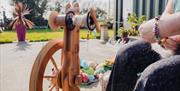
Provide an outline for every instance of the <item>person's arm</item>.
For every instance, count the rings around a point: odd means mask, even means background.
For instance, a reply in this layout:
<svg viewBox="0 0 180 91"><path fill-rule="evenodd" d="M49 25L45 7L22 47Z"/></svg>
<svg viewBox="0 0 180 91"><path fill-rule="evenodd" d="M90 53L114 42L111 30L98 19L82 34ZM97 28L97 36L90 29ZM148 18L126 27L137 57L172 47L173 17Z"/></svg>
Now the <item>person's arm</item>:
<svg viewBox="0 0 180 91"><path fill-rule="evenodd" d="M164 12L161 17L158 25L161 38L175 35L180 34L180 12L178 13L171 14L173 13L173 2L174 1L170 0L169 1ZM156 42L155 39L154 35L153 30L155 23L155 19L152 19L141 25L139 29L141 37L149 42L154 43L152 42Z"/></svg>
<svg viewBox="0 0 180 91"><path fill-rule="evenodd" d="M174 3L174 0L169 0L164 11L162 15L169 14L173 14L174 12L174 5L173 7Z"/></svg>

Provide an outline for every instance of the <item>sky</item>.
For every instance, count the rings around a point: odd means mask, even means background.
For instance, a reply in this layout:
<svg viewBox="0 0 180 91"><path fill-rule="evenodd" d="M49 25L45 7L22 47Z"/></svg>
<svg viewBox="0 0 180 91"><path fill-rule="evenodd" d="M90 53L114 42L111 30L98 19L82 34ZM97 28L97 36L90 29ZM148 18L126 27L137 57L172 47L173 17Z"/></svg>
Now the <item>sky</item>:
<svg viewBox="0 0 180 91"><path fill-rule="evenodd" d="M11 4L9 4L11 0L0 0L0 19L3 15L2 14L3 9L4 10L6 11L6 15L8 18L12 17L12 6L9 5Z"/></svg>
<svg viewBox="0 0 180 91"><path fill-rule="evenodd" d="M87 8L91 6L95 6L107 11L108 10L109 0L78 0L76 1L80 2L80 7L83 8ZM2 11L5 10L6 11L6 15L9 19L10 18L12 17L12 13L13 7L11 6L10 5L11 0L0 0L0 20L2 17ZM111 6L110 5L111 9L111 13L112 11L112 7L113 9L112 3L113 5L113 0L110 0ZM44 17L46 18L50 15L49 14L50 11L46 13ZM48 1L52 2L52 6L54 1L55 3L57 0L50 0ZM74 0L63 0L66 2L71 2ZM62 1L60 0L58 0L58 1Z"/></svg>

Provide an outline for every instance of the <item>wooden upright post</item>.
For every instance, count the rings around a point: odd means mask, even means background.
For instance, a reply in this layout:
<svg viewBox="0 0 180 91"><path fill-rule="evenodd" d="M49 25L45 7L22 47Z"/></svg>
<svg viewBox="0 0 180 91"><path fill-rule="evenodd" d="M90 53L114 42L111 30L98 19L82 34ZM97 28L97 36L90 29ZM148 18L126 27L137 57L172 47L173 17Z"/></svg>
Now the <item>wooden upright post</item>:
<svg viewBox="0 0 180 91"><path fill-rule="evenodd" d="M69 25L67 25L63 28L65 29L64 34L64 45L63 54L63 58L62 62L63 62L61 73L62 89L64 91L80 91L79 85L81 84L80 70L80 66L79 51L79 32L80 26L76 25L74 29L72 30L68 30L70 29L66 27ZM80 13L79 10L79 5L76 3L72 6L69 4L66 5L66 13L69 13L70 11L74 13L74 16L79 14Z"/></svg>
<svg viewBox="0 0 180 91"><path fill-rule="evenodd" d="M63 91L80 91L80 87L79 87L82 81L82 79L80 75L80 65L79 50L80 26L83 25L87 26L89 29L90 30L94 30L95 27L98 32L100 31L100 28L98 22L97 24L96 16L96 12L94 8L93 7L87 15L79 15L80 13L80 8L78 3L74 3L72 6L69 2L65 7L66 15L58 15L58 13L56 12L52 12L49 19L49 24L51 28L51 29L56 30L61 26L65 27L64 28L64 34L62 54L61 61L61 69L58 75L57 82L60 88L61 86L62 90Z"/></svg>

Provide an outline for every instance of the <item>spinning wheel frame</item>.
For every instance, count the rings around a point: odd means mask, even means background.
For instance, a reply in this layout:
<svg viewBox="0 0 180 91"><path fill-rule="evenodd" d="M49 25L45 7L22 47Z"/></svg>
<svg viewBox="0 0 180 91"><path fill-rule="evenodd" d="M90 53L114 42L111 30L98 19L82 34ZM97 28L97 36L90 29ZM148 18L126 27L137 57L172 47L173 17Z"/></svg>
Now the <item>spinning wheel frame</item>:
<svg viewBox="0 0 180 91"><path fill-rule="evenodd" d="M48 78L52 78L53 80L51 81L53 85L52 84L52 88L55 87L57 91L62 87L62 91L80 91L79 85L81 84L82 79L80 75L80 71L79 54L79 34L80 26L78 25L74 25L74 21L73 20L74 16L80 17L79 16L79 6L80 5L76 4L73 6L70 5L72 4L68 4L66 7L66 15L58 15L58 13L56 12L52 12L51 16L50 14L49 22L48 22L50 26L53 30L57 30L60 26L63 26L64 28L64 37L63 41L61 40L53 40L51 41L44 47L43 48L36 59L35 63L34 63L31 74L30 83L29 87L30 87L29 91L43 91L43 87L42 89L43 83L43 77ZM90 19L91 22L94 23L95 26L97 31L99 31L100 30L99 25L96 19L96 13L94 9L92 8L86 17L82 19L86 19L87 23L89 24L88 20ZM48 76L44 76L45 69L50 59L51 59L52 63L54 66L55 70L57 70L57 73L54 75ZM58 68L52 56L57 50L62 49L61 57L61 65L60 63L61 68ZM73 16L68 17L70 16L67 15L72 14ZM71 20L71 22L68 22L68 20ZM91 30L95 28L89 28ZM90 25L87 25L90 27L91 23ZM53 89L49 90L50 91Z"/></svg>

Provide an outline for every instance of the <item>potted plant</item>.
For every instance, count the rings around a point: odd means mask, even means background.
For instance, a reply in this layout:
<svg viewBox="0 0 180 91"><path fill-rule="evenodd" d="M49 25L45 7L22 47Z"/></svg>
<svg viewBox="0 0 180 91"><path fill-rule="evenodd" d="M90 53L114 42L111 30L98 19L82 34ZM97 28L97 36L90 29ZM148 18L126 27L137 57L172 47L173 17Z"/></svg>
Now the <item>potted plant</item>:
<svg viewBox="0 0 180 91"><path fill-rule="evenodd" d="M135 13L131 13L133 14L130 14L128 18L128 22L131 26L131 29L135 31L136 30L138 30L138 28L146 19L147 18L143 15L139 17L137 17Z"/></svg>
<svg viewBox="0 0 180 91"><path fill-rule="evenodd" d="M100 31L101 35L100 33L100 38L102 41L102 43L106 43L107 42L109 38L108 31L108 26L107 22L103 21L105 22L101 22L100 25L101 33Z"/></svg>
<svg viewBox="0 0 180 91"><path fill-rule="evenodd" d="M32 22L24 17L26 15L30 13L32 11L28 9L26 5L22 5L24 4L20 2L18 2L15 4L15 8L13 12L13 16L15 17L13 21L10 23L10 27L13 29L15 29L17 33L18 41L25 41L26 33L27 28L32 28L33 24L34 26L33 22Z"/></svg>
<svg viewBox="0 0 180 91"><path fill-rule="evenodd" d="M118 30L120 37L121 35L121 41L120 39L121 43L125 44L129 42L129 31L124 28L125 27L120 27L119 32Z"/></svg>

